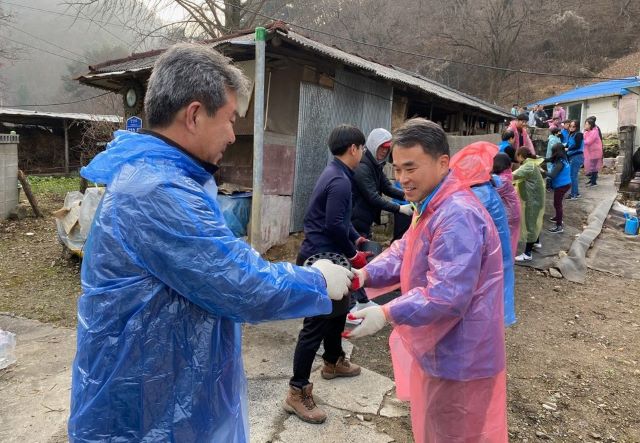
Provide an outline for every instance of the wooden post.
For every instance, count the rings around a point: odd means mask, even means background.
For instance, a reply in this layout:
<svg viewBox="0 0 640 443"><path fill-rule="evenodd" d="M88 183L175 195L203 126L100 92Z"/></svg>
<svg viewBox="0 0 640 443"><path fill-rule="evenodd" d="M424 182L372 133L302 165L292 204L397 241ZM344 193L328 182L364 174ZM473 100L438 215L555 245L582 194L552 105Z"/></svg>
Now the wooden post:
<svg viewBox="0 0 640 443"><path fill-rule="evenodd" d="M22 170L18 170L18 179L22 186L24 192L33 210L36 217L44 217L40 210L34 195L33 194L29 183Z"/></svg>
<svg viewBox="0 0 640 443"><path fill-rule="evenodd" d="M63 118L64 140L65 144L64 161L64 168L65 174L69 174L69 146L68 127L67 120Z"/></svg>

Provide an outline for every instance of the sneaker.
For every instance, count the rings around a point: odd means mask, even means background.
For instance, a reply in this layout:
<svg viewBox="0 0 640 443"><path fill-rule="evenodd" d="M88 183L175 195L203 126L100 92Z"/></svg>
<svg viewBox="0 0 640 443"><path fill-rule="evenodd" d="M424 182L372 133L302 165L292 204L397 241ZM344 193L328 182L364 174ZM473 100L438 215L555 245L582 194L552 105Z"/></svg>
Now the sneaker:
<svg viewBox="0 0 640 443"><path fill-rule="evenodd" d="M531 261L532 259L532 255L528 255L525 253L523 253L515 257L515 261L518 262Z"/></svg>
<svg viewBox="0 0 640 443"><path fill-rule="evenodd" d="M301 389L294 386L289 386L289 391L287 396L283 405L284 410L297 416L302 420L309 423L318 424L323 423L327 417L326 413L316 405L313 396L313 384L311 383Z"/></svg>
<svg viewBox="0 0 640 443"><path fill-rule="evenodd" d="M571 194L568 198L568 200L576 200L581 198L581 194L578 194L574 196L572 195Z"/></svg>
<svg viewBox="0 0 640 443"><path fill-rule="evenodd" d="M557 222L555 221L557 220L555 216L550 218L549 217L549 221L553 222Z"/></svg>
<svg viewBox="0 0 640 443"><path fill-rule="evenodd" d="M555 227L548 229L548 232L553 233L562 233L564 232L563 227L562 225L556 225Z"/></svg>
<svg viewBox="0 0 640 443"><path fill-rule="evenodd" d="M596 182L596 184L588 183L586 186L586 187L591 188L596 187L598 186Z"/></svg>
<svg viewBox="0 0 640 443"><path fill-rule="evenodd" d="M323 379L329 380L333 379L337 377L352 377L360 375L361 370L360 366L355 364L351 363L349 359L345 359L342 355L335 364L328 363L327 361L324 362L324 366L321 370L321 375Z"/></svg>
<svg viewBox="0 0 640 443"><path fill-rule="evenodd" d="M534 243L533 246L536 249L541 249L542 247L542 243L540 242L536 242L538 243Z"/></svg>

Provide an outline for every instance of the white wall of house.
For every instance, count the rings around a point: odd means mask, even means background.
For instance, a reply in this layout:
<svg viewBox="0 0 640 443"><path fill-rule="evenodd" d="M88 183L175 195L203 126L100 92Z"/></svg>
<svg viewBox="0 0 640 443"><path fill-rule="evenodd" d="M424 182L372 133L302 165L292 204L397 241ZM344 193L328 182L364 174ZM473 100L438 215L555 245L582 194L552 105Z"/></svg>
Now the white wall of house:
<svg viewBox="0 0 640 443"><path fill-rule="evenodd" d="M585 119L590 116L595 116L597 120L597 124L603 133L616 133L619 127L618 114L619 96L610 96L587 100L584 103L580 125L581 129L583 127Z"/></svg>

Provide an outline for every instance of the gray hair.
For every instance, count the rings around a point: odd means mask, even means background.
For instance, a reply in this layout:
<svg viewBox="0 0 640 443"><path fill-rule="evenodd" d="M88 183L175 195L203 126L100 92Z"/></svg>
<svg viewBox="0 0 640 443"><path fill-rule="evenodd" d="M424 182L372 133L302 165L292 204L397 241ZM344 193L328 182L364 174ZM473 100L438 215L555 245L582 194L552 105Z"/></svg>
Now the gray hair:
<svg viewBox="0 0 640 443"><path fill-rule="evenodd" d="M408 148L416 145L420 145L425 153L437 159L440 155L450 155L450 150L446 134L442 128L437 124L429 120L422 118L414 118L407 121L399 128L394 132L392 140L393 148Z"/></svg>
<svg viewBox="0 0 640 443"><path fill-rule="evenodd" d="M145 114L150 127L166 127L172 122L177 112L193 101L198 101L202 103L210 116L216 113L227 101L227 89L241 94L246 92L248 83L246 78L241 70L231 64L231 60L213 49L197 44L181 43L170 47L155 63L148 84L144 104Z"/></svg>

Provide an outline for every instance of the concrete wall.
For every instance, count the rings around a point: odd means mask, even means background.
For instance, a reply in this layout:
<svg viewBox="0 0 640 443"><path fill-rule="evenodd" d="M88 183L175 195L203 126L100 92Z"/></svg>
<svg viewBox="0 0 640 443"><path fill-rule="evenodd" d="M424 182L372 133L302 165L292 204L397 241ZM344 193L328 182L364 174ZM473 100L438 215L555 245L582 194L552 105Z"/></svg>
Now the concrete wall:
<svg viewBox="0 0 640 443"><path fill-rule="evenodd" d="M448 135L447 138L449 144L451 156L452 156L466 146L472 143L480 141L487 141L498 145L501 141L501 134L494 133L496 134L487 134L471 136L460 136Z"/></svg>
<svg viewBox="0 0 640 443"><path fill-rule="evenodd" d="M4 219L16 208L18 201L18 182L17 178L18 164L18 153L17 149L19 138L17 135L0 134L0 219Z"/></svg>

